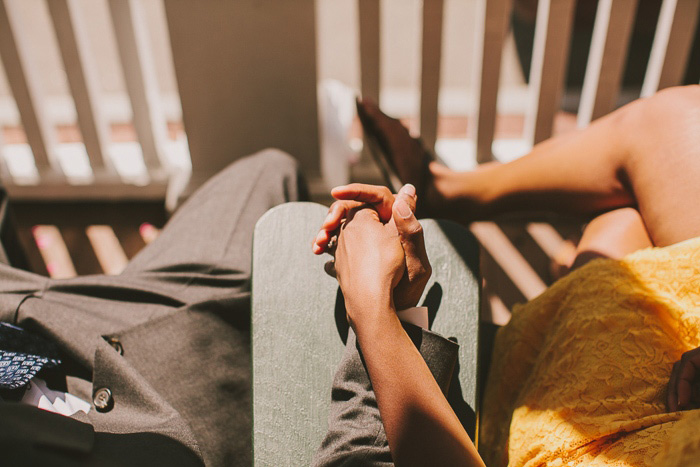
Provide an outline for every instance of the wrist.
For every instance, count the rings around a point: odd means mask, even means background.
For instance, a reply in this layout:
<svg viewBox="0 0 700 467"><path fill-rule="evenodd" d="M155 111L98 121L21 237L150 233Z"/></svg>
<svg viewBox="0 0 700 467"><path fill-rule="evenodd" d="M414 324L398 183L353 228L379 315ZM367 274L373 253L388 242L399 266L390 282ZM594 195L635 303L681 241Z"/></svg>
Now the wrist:
<svg viewBox="0 0 700 467"><path fill-rule="evenodd" d="M395 308L393 302L392 294L388 291L378 291L365 290L345 296L345 303L348 320L350 324L354 329L358 327L367 327L384 321L385 316L395 315Z"/></svg>
<svg viewBox="0 0 700 467"><path fill-rule="evenodd" d="M360 343L363 348L373 344L380 340L386 339L391 335L393 329L402 329L400 320L397 314L393 308L380 309L376 308L373 313L369 313L363 316L358 320L350 323Z"/></svg>

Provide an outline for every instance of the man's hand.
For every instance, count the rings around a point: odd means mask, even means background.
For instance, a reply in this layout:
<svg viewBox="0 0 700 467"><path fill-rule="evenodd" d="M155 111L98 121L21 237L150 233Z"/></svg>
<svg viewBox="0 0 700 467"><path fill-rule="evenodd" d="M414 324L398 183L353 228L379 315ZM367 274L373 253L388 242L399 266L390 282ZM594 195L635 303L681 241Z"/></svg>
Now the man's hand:
<svg viewBox="0 0 700 467"><path fill-rule="evenodd" d="M685 352L679 361L674 364L667 389L667 407L670 412L681 410L695 409L700 407L700 348Z"/></svg>
<svg viewBox="0 0 700 467"><path fill-rule="evenodd" d="M336 187L331 193L338 200L330 207L329 212L314 242L313 249L317 255L325 252L334 253L327 246L329 241L337 234L342 223L353 210L365 206L374 207L381 222L395 225L405 256L405 273L394 290L394 303L397 310L416 306L431 275L432 271L425 249L421 224L415 218L416 199L415 188L411 185L405 185L395 197L386 187L358 184Z"/></svg>

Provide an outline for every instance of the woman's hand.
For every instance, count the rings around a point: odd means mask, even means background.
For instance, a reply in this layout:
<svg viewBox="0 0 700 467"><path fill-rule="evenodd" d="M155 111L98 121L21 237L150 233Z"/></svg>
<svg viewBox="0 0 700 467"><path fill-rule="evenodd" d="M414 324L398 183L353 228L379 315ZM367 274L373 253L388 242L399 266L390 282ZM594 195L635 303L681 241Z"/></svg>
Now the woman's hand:
<svg viewBox="0 0 700 467"><path fill-rule="evenodd" d="M335 253L335 273L344 295L349 321L354 326L358 321L373 317L380 310L394 310L392 292L405 272L404 252L401 245L394 222L384 224L379 219L378 213L373 209L367 208L359 208L350 213L340 232Z"/></svg>
<svg viewBox="0 0 700 467"><path fill-rule="evenodd" d="M667 407L670 412L681 410L695 409L700 407L700 348L685 352L679 361L674 364L668 385L667 392Z"/></svg>
<svg viewBox="0 0 700 467"><path fill-rule="evenodd" d="M416 306L431 275L432 271L425 249L421 224L415 218L416 199L415 188L407 183L395 197L386 187L358 184L336 187L332 192L337 201L330 207L329 212L313 244L314 253L319 254L325 252L334 253L333 248L328 248L329 241L339 233L340 227L354 209L371 206L382 223L394 223L404 252L406 271L394 290L393 298L395 307L399 310ZM335 274L331 268L330 274Z"/></svg>
<svg viewBox="0 0 700 467"><path fill-rule="evenodd" d="M397 465L483 465L476 449L442 393L421 355L402 327L394 310L401 306L408 307L417 303L430 276L431 270L425 249L421 225L415 217L415 189L410 185L403 188L395 198L386 188L366 185L350 185L334 189L332 193L339 200L332 206L312 249L319 255L325 251L335 254L334 272L344 293L348 318L356 333L375 394L392 455ZM327 244L337 234L337 245L328 249Z"/></svg>

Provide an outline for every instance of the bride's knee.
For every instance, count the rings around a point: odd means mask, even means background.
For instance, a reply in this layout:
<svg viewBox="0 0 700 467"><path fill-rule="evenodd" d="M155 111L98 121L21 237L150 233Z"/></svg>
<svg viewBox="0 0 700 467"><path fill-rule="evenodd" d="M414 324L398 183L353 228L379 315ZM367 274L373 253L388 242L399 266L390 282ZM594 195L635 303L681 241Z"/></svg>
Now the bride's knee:
<svg viewBox="0 0 700 467"><path fill-rule="evenodd" d="M693 127L696 131L700 122L700 85L689 85L664 89L650 97L636 101L630 110L630 118L644 131L659 137L675 135L681 129Z"/></svg>

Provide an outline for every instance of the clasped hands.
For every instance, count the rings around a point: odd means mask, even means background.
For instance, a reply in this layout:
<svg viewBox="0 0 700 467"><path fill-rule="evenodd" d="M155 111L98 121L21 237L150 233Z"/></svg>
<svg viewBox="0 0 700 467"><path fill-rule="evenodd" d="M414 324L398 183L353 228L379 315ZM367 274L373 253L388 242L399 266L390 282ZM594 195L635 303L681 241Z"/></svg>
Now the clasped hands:
<svg viewBox="0 0 700 467"><path fill-rule="evenodd" d="M415 187L406 184L395 197L386 187L358 184L351 184L333 189L331 194L337 201L332 204L312 247L315 254L330 253L335 257L327 271L336 277L344 294L349 323L354 326L361 320L372 319L377 310L399 310L416 306L432 272L425 248L422 228L415 216L416 198ZM334 245L328 246L334 237L338 237Z"/></svg>

